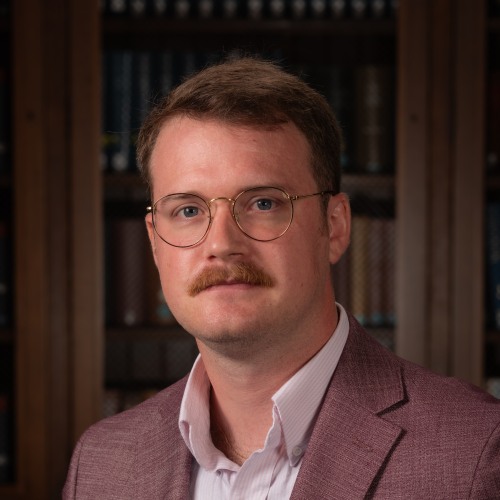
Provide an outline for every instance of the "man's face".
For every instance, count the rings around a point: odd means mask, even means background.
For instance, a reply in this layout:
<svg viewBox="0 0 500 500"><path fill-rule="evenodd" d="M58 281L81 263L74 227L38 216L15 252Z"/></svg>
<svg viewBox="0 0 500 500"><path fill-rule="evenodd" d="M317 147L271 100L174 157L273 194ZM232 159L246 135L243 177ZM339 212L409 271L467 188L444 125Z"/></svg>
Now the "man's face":
<svg viewBox="0 0 500 500"><path fill-rule="evenodd" d="M173 247L161 240L153 229L150 214L146 221L166 300L179 323L201 343L215 349L274 346L310 335L310 331L323 316L325 307L333 307L333 294L330 284L329 264L339 256L332 249L332 224L326 222L319 196L296 201L293 223L283 236L273 241L262 242L249 239L237 226L231 215L229 202L217 199L212 205L213 222L207 236L198 244L189 248ZM237 127L214 121L176 117L167 122L159 134L151 159L154 201L171 193L193 193L207 200L220 197L233 198L243 190L258 186L273 186L282 188L291 195L315 193L325 187L316 185L310 167L310 151L307 141L295 126L288 124L272 129ZM258 268L269 281L266 285L245 284L229 278L216 285L194 292L192 286L199 274L211 270L229 271L237 264ZM330 207L345 206L346 200L337 196L330 199Z"/></svg>

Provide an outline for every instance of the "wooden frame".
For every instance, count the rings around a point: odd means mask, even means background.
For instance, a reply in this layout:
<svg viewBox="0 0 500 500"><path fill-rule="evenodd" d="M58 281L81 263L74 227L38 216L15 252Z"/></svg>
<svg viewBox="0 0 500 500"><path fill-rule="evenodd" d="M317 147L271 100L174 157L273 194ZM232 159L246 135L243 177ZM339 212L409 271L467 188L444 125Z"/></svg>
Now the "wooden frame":
<svg viewBox="0 0 500 500"><path fill-rule="evenodd" d="M485 98L487 17L486 12L486 1L457 0L457 11L454 46L456 47L454 79L456 83L455 140L453 147L456 174L453 186L453 248L454 252L453 271L453 287L451 291L453 306L451 318L454 337L452 357L452 373L481 386L484 382L483 364L484 336L484 209L485 138Z"/></svg>
<svg viewBox="0 0 500 500"><path fill-rule="evenodd" d="M59 498L73 445L83 429L100 417L102 313L100 297L102 269L101 254L100 172L98 166L100 131L100 110L99 13L96 0L92 9L89 4L76 1L62 4L54 0L16 0L12 5L12 44L14 196L15 256L15 316L14 349L16 354L15 409L16 434L15 439L15 484L0 486L1 498L32 499Z"/></svg>

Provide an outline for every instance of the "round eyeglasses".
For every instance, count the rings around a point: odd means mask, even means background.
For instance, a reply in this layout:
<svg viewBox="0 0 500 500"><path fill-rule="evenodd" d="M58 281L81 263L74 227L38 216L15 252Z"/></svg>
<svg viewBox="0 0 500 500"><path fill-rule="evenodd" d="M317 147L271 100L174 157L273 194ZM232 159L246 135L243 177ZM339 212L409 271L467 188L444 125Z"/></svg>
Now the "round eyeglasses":
<svg viewBox="0 0 500 500"><path fill-rule="evenodd" d="M333 195L333 191L324 191L303 195L290 195L281 188L271 187L254 187L241 192L234 198L218 197L207 201L197 195L189 193L176 193L167 195L157 200L152 207L146 207L152 214L152 221L156 232L162 240L171 246L185 248L194 246L203 240L210 228L214 216L212 208L213 203L218 200L225 200L229 202L232 216L240 230L247 236L252 239L263 242L275 240L285 234L292 222L294 213L294 201L305 198L316 196Z"/></svg>

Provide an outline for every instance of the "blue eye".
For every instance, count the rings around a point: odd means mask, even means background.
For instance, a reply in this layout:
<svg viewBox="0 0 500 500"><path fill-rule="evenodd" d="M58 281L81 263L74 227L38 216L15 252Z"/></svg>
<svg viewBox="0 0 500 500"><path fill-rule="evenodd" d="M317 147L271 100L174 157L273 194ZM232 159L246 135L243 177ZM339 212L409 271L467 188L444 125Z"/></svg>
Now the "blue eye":
<svg viewBox="0 0 500 500"><path fill-rule="evenodd" d="M199 212L199 209L196 207L189 206L183 208L182 211L183 216L187 218L191 218L197 216Z"/></svg>
<svg viewBox="0 0 500 500"><path fill-rule="evenodd" d="M273 201L269 199L261 199L257 201L256 204L259 210L271 210L273 207Z"/></svg>

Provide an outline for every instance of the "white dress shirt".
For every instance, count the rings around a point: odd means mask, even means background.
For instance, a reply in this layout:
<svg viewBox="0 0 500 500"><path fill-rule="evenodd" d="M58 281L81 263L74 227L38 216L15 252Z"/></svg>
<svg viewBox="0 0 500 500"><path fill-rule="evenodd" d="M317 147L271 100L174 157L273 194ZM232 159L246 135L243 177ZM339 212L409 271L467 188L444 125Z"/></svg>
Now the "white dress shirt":
<svg viewBox="0 0 500 500"><path fill-rule="evenodd" d="M263 448L256 451L240 466L230 460L212 444L210 430L210 383L200 356L196 360L187 383L180 410L179 427L183 438L195 459L191 479L191 498L198 500L263 500L282 500L290 497L314 425L315 419L328 384L334 372L348 336L349 326L347 315L342 306L338 304L339 321L334 333L321 350L273 395L273 422L268 432Z"/></svg>

